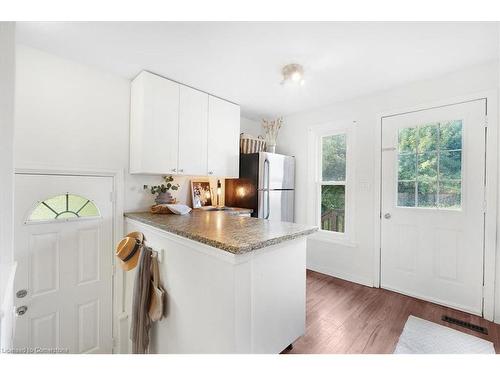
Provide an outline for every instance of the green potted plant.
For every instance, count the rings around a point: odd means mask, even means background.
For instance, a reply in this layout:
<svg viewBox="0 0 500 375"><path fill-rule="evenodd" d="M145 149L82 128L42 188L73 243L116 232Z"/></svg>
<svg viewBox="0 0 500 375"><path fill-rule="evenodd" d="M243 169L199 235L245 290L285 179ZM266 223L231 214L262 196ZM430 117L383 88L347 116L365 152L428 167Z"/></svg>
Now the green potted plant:
<svg viewBox="0 0 500 375"><path fill-rule="evenodd" d="M155 199L156 204L170 204L176 202L169 190L177 191L181 185L173 183L175 177L171 176L163 176L164 184L152 186L144 185L145 190L149 189L152 195L157 195Z"/></svg>

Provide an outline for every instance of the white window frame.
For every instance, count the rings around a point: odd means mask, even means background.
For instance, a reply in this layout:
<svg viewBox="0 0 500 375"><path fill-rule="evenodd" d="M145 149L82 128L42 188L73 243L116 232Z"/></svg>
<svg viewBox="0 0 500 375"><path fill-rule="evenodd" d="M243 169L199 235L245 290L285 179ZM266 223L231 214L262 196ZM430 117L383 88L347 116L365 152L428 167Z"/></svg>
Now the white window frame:
<svg viewBox="0 0 500 375"><path fill-rule="evenodd" d="M354 184L354 174L353 151L355 122L351 121L346 121L339 123L329 123L309 128L309 168L312 184L310 192L313 197L313 201L314 207L310 211L309 218L310 224L318 226L319 230L313 237L317 239L341 243L347 245L354 244L354 202L353 198ZM322 139L326 136L345 134L346 138L346 176L344 182L322 182ZM324 185L345 185L344 232L336 232L321 229L321 187Z"/></svg>

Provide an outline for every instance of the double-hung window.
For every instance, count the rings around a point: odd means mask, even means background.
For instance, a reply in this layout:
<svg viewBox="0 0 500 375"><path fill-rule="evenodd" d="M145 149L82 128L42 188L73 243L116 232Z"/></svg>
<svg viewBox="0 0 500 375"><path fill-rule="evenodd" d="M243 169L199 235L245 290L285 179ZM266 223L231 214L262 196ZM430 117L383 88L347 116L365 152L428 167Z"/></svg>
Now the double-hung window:
<svg viewBox="0 0 500 375"><path fill-rule="evenodd" d="M319 225L321 230L343 234L346 234L346 225L347 191L349 187L347 183L347 133L336 133L319 137L320 160L318 201L319 205Z"/></svg>

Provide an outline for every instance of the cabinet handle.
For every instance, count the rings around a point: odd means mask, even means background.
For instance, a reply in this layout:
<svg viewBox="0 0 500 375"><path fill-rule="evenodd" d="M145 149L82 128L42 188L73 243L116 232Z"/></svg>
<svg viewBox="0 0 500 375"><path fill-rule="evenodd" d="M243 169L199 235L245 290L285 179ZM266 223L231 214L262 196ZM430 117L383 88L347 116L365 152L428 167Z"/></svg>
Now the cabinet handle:
<svg viewBox="0 0 500 375"><path fill-rule="evenodd" d="M209 171L208 173L209 175L213 175L213 171Z"/></svg>
<svg viewBox="0 0 500 375"><path fill-rule="evenodd" d="M183 169L179 169L179 172L182 173L185 171Z"/></svg>
<svg viewBox="0 0 500 375"><path fill-rule="evenodd" d="M172 170L172 172L176 172L176 168L172 168L171 172Z"/></svg>

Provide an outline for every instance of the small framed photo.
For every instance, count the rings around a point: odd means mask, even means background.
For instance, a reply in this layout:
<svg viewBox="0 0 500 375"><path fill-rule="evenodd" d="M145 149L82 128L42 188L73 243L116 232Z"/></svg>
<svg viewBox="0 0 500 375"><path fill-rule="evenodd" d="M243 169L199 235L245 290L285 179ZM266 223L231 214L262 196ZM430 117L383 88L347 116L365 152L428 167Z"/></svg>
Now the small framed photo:
<svg viewBox="0 0 500 375"><path fill-rule="evenodd" d="M212 206L212 196L210 186L210 182L206 179L192 179L191 182L192 202L193 208L199 208L207 206Z"/></svg>

